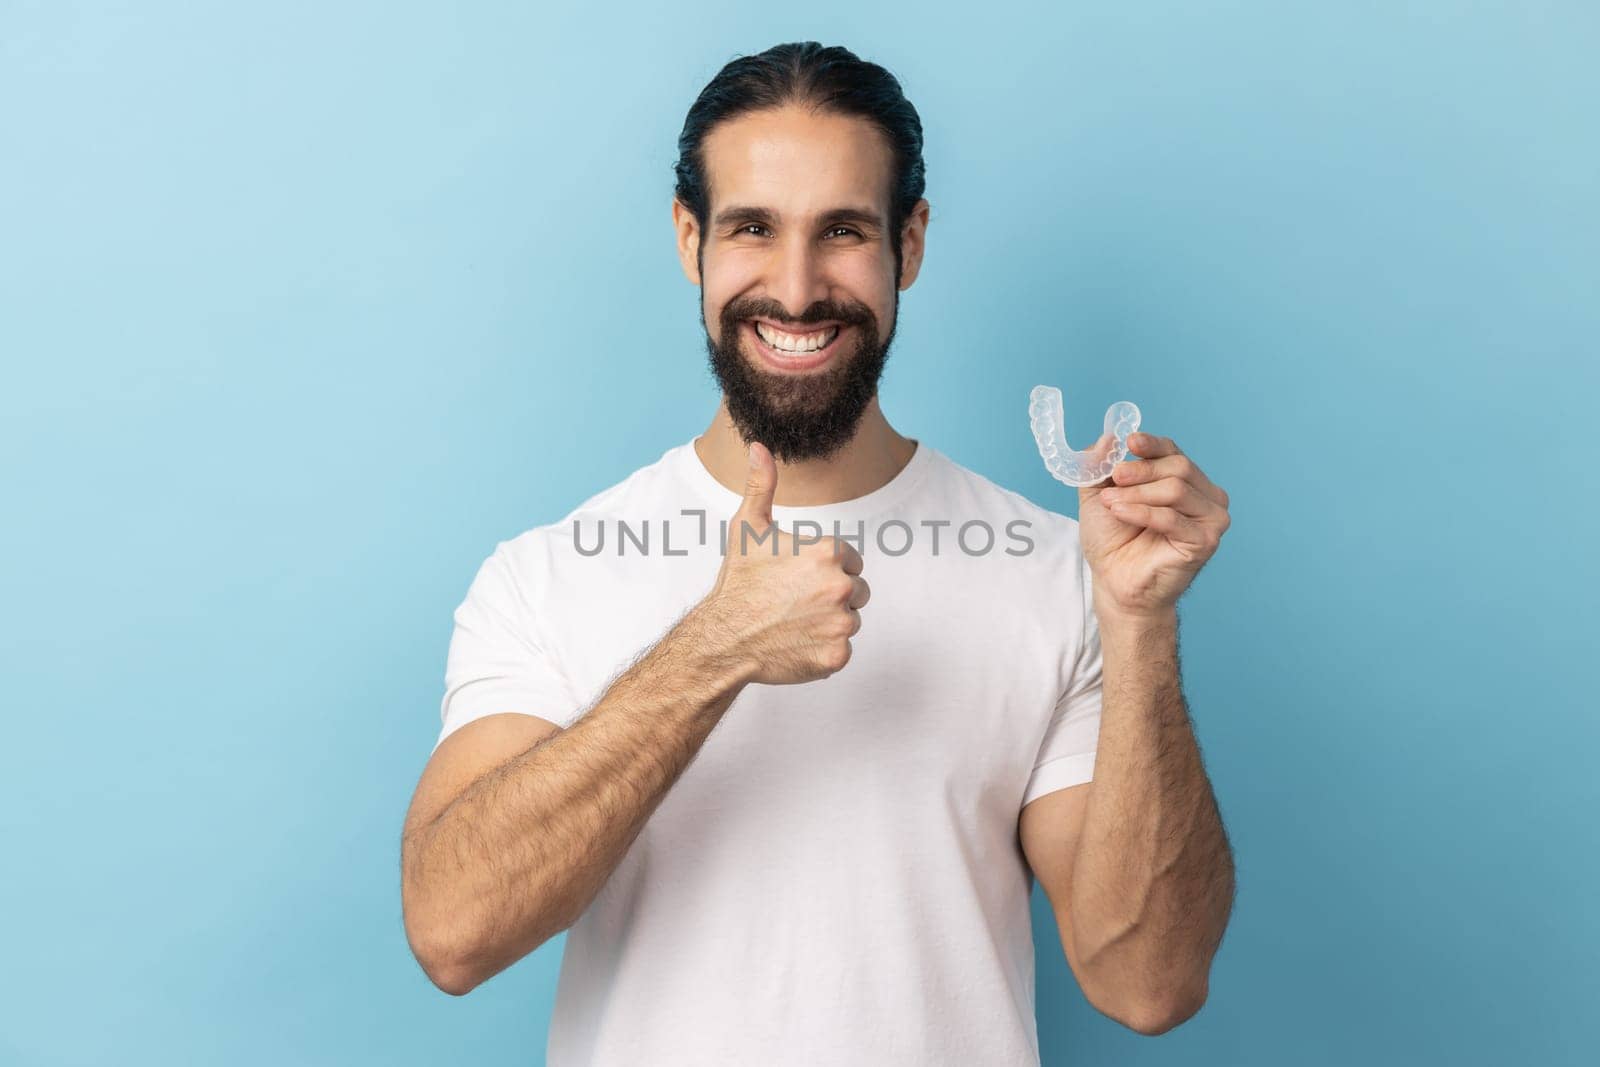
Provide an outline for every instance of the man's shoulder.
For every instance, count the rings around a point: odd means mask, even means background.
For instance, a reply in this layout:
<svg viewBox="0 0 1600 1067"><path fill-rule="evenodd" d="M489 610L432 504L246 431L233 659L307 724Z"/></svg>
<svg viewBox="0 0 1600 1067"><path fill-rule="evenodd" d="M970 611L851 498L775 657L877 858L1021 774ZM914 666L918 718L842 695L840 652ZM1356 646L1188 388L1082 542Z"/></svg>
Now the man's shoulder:
<svg viewBox="0 0 1600 1067"><path fill-rule="evenodd" d="M682 450L691 446L686 443L672 446L653 461L638 468L620 480L592 494L558 519L533 526L502 542L499 548L518 554L547 552L552 546L569 544L577 530L606 519L640 520L657 518L657 513L678 499L682 489L679 471Z"/></svg>

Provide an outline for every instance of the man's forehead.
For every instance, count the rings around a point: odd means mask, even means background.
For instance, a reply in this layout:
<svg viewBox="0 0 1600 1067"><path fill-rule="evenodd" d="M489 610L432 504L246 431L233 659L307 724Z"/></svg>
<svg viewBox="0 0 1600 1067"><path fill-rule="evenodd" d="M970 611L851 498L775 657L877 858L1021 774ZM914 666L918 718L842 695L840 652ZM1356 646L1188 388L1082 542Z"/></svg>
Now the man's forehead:
<svg viewBox="0 0 1600 1067"><path fill-rule="evenodd" d="M790 108L748 113L713 127L703 145L708 182L722 216L722 205L761 208L781 219L796 221L852 210L881 218L888 191L891 154L882 132L862 118Z"/></svg>

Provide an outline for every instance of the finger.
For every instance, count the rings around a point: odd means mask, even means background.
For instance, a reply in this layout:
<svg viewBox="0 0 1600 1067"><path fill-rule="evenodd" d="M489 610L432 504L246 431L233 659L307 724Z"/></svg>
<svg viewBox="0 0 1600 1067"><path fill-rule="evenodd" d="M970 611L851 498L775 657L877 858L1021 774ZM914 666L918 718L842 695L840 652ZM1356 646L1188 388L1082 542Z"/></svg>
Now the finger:
<svg viewBox="0 0 1600 1067"><path fill-rule="evenodd" d="M756 531L762 531L772 524L772 508L777 479L776 465L771 453L759 442L753 442L749 445L747 476L743 498L734 518L747 520Z"/></svg>
<svg viewBox="0 0 1600 1067"><path fill-rule="evenodd" d="M1185 480L1172 476L1150 482L1116 487L1102 492L1101 499L1108 504L1118 500L1131 503L1171 507L1183 514L1196 519L1209 519L1222 509L1215 501Z"/></svg>
<svg viewBox="0 0 1600 1067"><path fill-rule="evenodd" d="M1145 458L1158 458L1163 456L1183 454L1172 439L1143 432L1137 432L1130 435L1127 440L1130 449Z"/></svg>
<svg viewBox="0 0 1600 1067"><path fill-rule="evenodd" d="M1219 504L1226 505L1226 493L1206 476L1190 457L1181 454L1158 458L1127 460L1114 464L1111 476L1116 485L1129 485L1156 480L1165 477L1178 477L1188 482Z"/></svg>
<svg viewBox="0 0 1600 1067"><path fill-rule="evenodd" d="M859 633L862 623L862 618L858 610L851 608L850 613L853 619L853 624L848 636L852 637Z"/></svg>
<svg viewBox="0 0 1600 1067"><path fill-rule="evenodd" d="M1124 461L1114 465L1111 476L1114 484L1127 485L1150 481L1167 476L1177 476L1189 482L1222 507L1228 507L1227 493L1209 478L1190 457L1178 450L1162 456Z"/></svg>
<svg viewBox="0 0 1600 1067"><path fill-rule="evenodd" d="M1115 518L1130 525L1153 529L1165 535L1172 541L1208 550L1211 546L1204 527L1195 520L1171 508L1133 503L1114 503L1109 506Z"/></svg>
<svg viewBox="0 0 1600 1067"><path fill-rule="evenodd" d="M833 537L835 557L839 560L844 573L851 575L860 575L864 568L864 562L860 553L847 541L841 538Z"/></svg>
<svg viewBox="0 0 1600 1067"><path fill-rule="evenodd" d="M853 579L853 591L848 601L848 606L853 609L859 609L866 605L870 599L870 588L865 580L856 575Z"/></svg>

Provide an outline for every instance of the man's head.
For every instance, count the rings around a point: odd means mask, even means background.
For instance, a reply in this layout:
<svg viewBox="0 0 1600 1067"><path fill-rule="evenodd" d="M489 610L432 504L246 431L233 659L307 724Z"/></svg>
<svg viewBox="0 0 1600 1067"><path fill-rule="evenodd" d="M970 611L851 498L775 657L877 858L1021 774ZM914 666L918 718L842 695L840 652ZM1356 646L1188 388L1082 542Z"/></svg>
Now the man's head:
<svg viewBox="0 0 1600 1067"><path fill-rule="evenodd" d="M782 461L826 458L849 440L876 391L897 323L898 292L912 284L920 268L927 219L920 119L891 73L842 49L808 42L782 45L730 63L706 86L689 112L680 139L673 215L684 272L701 288L701 315L712 366L735 424L745 441L760 440Z"/></svg>

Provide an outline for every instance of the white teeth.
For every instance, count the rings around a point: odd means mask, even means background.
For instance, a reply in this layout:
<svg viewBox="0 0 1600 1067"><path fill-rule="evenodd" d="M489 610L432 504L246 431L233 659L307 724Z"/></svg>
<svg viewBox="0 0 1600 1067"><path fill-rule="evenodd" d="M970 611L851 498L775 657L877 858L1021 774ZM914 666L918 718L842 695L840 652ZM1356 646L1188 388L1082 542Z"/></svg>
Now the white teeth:
<svg viewBox="0 0 1600 1067"><path fill-rule="evenodd" d="M795 353L807 353L816 351L830 343L840 328L836 326L829 327L824 331L803 335L788 334L757 320L754 325L759 336L770 346L783 351Z"/></svg>

